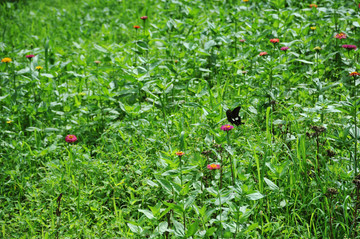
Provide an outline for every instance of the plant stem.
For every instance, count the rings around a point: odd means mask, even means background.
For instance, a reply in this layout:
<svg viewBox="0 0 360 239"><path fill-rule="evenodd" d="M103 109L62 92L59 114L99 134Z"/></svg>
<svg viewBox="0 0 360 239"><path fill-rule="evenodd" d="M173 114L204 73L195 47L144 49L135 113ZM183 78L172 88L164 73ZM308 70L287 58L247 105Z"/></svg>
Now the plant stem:
<svg viewBox="0 0 360 239"><path fill-rule="evenodd" d="M222 215L221 210L222 210L221 199L220 188L218 185L218 191L219 203L219 207L220 223L221 237L219 238L222 238L223 231L222 228L222 218L221 213ZM222 165L221 166L222 168Z"/></svg>
<svg viewBox="0 0 360 239"><path fill-rule="evenodd" d="M233 167L234 167L234 163L232 158L230 154L228 155L231 169L232 180L232 184L234 187L235 183L234 172L235 171ZM226 135L228 147L231 147L230 139L229 135L229 131L225 131L227 132L227 135ZM222 167L221 169L221 174L222 172ZM221 182L220 186L222 184ZM222 174L221 175L222 177ZM221 177L220 178L221 180Z"/></svg>
<svg viewBox="0 0 360 239"><path fill-rule="evenodd" d="M354 77L353 76L354 80L354 108L355 106L354 113L354 120L355 138L355 146L354 159L355 175L357 175L357 142L358 138L357 133L357 102L356 85L356 78Z"/></svg>
<svg viewBox="0 0 360 239"><path fill-rule="evenodd" d="M179 156L180 166L180 173L181 187L181 191L183 188L183 179L182 168L182 164L181 157L183 156ZM185 230L186 226L186 222L185 207L185 203L183 207L183 219L184 233L186 229ZM182 196L183 202L184 203L184 201L183 197Z"/></svg>
<svg viewBox="0 0 360 239"><path fill-rule="evenodd" d="M330 238L333 239L334 239L332 224L332 198L331 196L329 201L330 217L329 221L330 229Z"/></svg>
<svg viewBox="0 0 360 239"><path fill-rule="evenodd" d="M360 199L359 191L359 187L357 185L356 192L356 197L354 213L354 217L352 225L350 229L350 234L349 238L351 236L354 228L356 228L357 220L357 216L358 206ZM357 237L356 236L356 231L355 229L353 238Z"/></svg>

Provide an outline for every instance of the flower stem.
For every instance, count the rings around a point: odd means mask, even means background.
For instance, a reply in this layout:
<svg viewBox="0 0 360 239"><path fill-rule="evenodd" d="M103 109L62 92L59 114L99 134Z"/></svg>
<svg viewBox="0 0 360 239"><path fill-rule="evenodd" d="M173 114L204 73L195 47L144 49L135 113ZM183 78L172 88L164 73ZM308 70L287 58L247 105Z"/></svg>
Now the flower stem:
<svg viewBox="0 0 360 239"><path fill-rule="evenodd" d="M229 159L231 170L232 180L232 184L234 187L235 183L234 173L235 169L232 167L234 167L234 163L232 158L230 154L229 155ZM227 135L226 135L228 147L231 147L230 139L229 135L229 131L225 131L227 132ZM221 169L221 174L222 172L222 167ZM221 180L221 177L220 178Z"/></svg>
<svg viewBox="0 0 360 239"><path fill-rule="evenodd" d="M221 237L219 238L222 238L223 231L222 228L222 214L221 216L222 212L221 214L222 206L221 201L220 186L218 186L218 190L219 204L219 209L220 223Z"/></svg>
<svg viewBox="0 0 360 239"><path fill-rule="evenodd" d="M353 115L354 120L355 138L355 146L354 155L354 159L355 175L357 175L357 143L358 139L357 130L357 102L356 85L356 77L352 77L354 78L354 108L355 106L354 113L354 117Z"/></svg>
<svg viewBox="0 0 360 239"><path fill-rule="evenodd" d="M183 156L179 156L180 166L180 174L181 186L181 190L183 189L183 179L182 168L182 164L181 157ZM185 230L186 226L186 221L185 206L183 197L182 196L183 201L182 199L184 205L183 206L183 219L184 233L186 229ZM181 193L181 191L179 192Z"/></svg>

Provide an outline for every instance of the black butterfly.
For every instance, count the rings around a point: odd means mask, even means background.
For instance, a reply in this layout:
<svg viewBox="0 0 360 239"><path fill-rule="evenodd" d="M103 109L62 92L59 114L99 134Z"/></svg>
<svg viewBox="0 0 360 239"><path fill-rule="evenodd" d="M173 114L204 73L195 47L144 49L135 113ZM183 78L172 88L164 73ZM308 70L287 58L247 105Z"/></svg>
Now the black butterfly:
<svg viewBox="0 0 360 239"><path fill-rule="evenodd" d="M228 120L231 124L236 124L234 125L238 126L242 124L245 124L241 122L241 117L239 116L239 112L241 108L239 105L238 107L237 107L233 110L231 111L230 109L226 111L227 118Z"/></svg>

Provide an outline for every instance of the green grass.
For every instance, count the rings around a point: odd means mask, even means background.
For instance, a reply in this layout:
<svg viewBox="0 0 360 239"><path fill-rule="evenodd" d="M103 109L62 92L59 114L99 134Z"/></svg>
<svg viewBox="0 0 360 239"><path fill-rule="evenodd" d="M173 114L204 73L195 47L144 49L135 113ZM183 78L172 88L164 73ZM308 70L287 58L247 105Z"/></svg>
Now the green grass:
<svg viewBox="0 0 360 239"><path fill-rule="evenodd" d="M350 72L359 71L359 50L347 51L340 46L346 44L359 45L359 4L352 1L324 1L316 8L308 8L311 2L273 0L177 1L58 0L34 1L1 1L0 16L1 27L0 42L1 60L9 56L13 62L0 64L0 238L293 238L359 238L358 213L359 193L353 181L359 171L357 163L358 114L357 77L348 76ZM219 129L227 123L226 110L240 106L244 125L237 126L227 134ZM66 143L65 136L73 133L79 139L75 144ZM208 163L221 163L222 170L207 170ZM347 35L347 39L335 39L335 35L342 32ZM277 37L281 41L274 45L269 40ZM148 15L145 28L140 17ZM175 154L179 150L185 152L181 159ZM31 61L24 56L30 54L36 55ZM290 47L286 53L279 49L284 46ZM258 56L266 50L267 56ZM39 73L36 66L44 67Z"/></svg>

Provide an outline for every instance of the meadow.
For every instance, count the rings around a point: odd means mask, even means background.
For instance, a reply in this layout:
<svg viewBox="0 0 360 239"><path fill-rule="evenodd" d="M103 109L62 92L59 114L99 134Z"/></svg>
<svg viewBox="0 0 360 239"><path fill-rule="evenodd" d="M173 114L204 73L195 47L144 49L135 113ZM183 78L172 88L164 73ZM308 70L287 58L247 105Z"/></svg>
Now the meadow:
<svg viewBox="0 0 360 239"><path fill-rule="evenodd" d="M0 8L0 238L296 238L360 238L360 196L358 107L360 7L359 1L324 0L316 2L288 0L146 0L33 0L3 1Z"/></svg>

